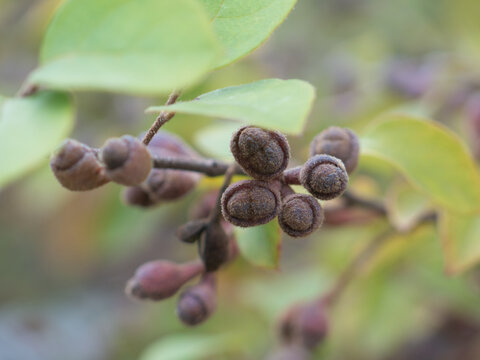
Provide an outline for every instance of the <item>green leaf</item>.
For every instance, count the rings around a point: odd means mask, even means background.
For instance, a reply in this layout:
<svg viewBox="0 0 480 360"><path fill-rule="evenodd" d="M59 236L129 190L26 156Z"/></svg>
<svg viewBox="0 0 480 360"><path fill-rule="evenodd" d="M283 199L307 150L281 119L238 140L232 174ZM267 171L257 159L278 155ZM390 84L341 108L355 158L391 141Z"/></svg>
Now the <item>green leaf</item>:
<svg viewBox="0 0 480 360"><path fill-rule="evenodd" d="M228 352L232 341L231 337L223 335L208 335L193 334L189 335L175 335L167 337L149 346L139 359L142 360L193 360L210 359L214 356Z"/></svg>
<svg viewBox="0 0 480 360"><path fill-rule="evenodd" d="M281 239L279 225L275 220L267 224L255 227L245 228L236 227L235 232L237 237L237 241L240 252L246 259L254 265L267 268L277 268L280 255L281 245Z"/></svg>
<svg viewBox="0 0 480 360"><path fill-rule="evenodd" d="M56 92L42 92L25 98L0 99L0 154L0 187L9 183L48 159L49 154L58 146L60 141L68 135L72 128L74 117L73 104L69 95Z"/></svg>
<svg viewBox="0 0 480 360"><path fill-rule="evenodd" d="M199 80L218 60L219 46L208 19L208 15L200 4L193 0L160 1L155 0L68 0L60 7L47 32L41 51L41 66L32 75L30 79L32 83L56 88L82 90L100 90L142 94L153 94L169 92L176 88L187 86Z"/></svg>
<svg viewBox="0 0 480 360"><path fill-rule="evenodd" d="M399 232L408 232L418 223L419 219L430 211L432 211L430 202L428 198L425 194L419 192L409 184L405 182L395 182L390 188L386 200L386 204L388 216L391 223Z"/></svg>
<svg viewBox="0 0 480 360"><path fill-rule="evenodd" d="M441 214L439 225L440 235L442 240L445 263L445 269L448 274L457 274L465 271L477 264L480 260L480 215L464 215L446 211Z"/></svg>
<svg viewBox="0 0 480 360"><path fill-rule="evenodd" d="M165 110L197 115L209 116L240 121L245 124L254 125L274 129L291 134L300 134L303 130L315 96L315 90L309 83L299 80L267 79L244 85L229 87L204 94L191 101L180 102L167 106L157 106L148 108L146 112L159 112Z"/></svg>
<svg viewBox="0 0 480 360"><path fill-rule="evenodd" d="M221 122L206 127L196 133L194 140L197 147L205 154L225 161L233 161L233 156L230 150L230 141L233 133L239 129L239 124L232 122Z"/></svg>
<svg viewBox="0 0 480 360"><path fill-rule="evenodd" d="M474 212L480 210L480 178L475 164L463 142L451 131L437 123L406 115L392 113L384 116L364 133L361 139L362 154L380 158L389 162L399 170L403 172L413 185L426 194L436 203L457 212Z"/></svg>
<svg viewBox="0 0 480 360"><path fill-rule="evenodd" d="M201 0L209 12L211 21L218 38L225 48L225 53L221 60L215 65L218 67L224 66L246 55L254 50L263 43L280 24L284 21L286 17L293 8L297 0Z"/></svg>

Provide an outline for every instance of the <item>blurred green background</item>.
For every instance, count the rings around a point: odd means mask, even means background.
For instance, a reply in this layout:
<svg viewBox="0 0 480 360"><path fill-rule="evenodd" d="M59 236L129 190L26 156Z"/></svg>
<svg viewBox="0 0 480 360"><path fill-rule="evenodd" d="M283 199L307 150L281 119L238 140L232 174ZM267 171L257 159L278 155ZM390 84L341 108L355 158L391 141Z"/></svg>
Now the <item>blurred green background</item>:
<svg viewBox="0 0 480 360"><path fill-rule="evenodd" d="M0 360L51 360L156 359L154 347L186 348L203 339L213 342L199 359L262 359L276 344L274 324L276 316L292 302L308 299L327 288L358 250L386 225L383 219L364 219L345 225L330 224L305 240L284 239L279 271L254 268L241 258L219 274L219 310L206 324L194 329L183 327L175 317L175 298L158 304L133 302L123 295L124 284L139 264L158 257L182 262L196 257L196 250L175 240L175 228L187 220L189 208L207 190L219 184L213 180L203 181L198 190L177 203L146 211L129 208L120 201L120 187L112 184L88 193L76 194L62 189L51 174L46 159L44 165L0 192ZM470 142L465 119L465 100L480 88L479 56L480 8L476 0L299 0L295 9L264 46L240 62L210 74L201 84L181 95L185 100L214 89L272 77L305 79L317 87L317 101L303 137L289 137L295 164L305 162L309 143L315 134L333 123L360 131L383 110L400 107L436 118ZM408 236L397 235L350 287L332 315L332 332L327 342L316 352L315 359L461 360L480 359L480 274L476 269L456 278L444 276L440 242L435 228L427 224ZM14 95L30 71L35 68L42 36L59 0L0 0L0 94ZM144 115L144 108L166 101L160 98L139 98L101 93L76 93L77 119L72 137L96 147L107 138L128 133L136 135L148 128L154 117ZM392 169L372 160L363 162L352 180L352 187L372 196L387 198L409 185ZM209 154L197 137L215 120L178 115L166 128L182 136L201 153Z"/></svg>

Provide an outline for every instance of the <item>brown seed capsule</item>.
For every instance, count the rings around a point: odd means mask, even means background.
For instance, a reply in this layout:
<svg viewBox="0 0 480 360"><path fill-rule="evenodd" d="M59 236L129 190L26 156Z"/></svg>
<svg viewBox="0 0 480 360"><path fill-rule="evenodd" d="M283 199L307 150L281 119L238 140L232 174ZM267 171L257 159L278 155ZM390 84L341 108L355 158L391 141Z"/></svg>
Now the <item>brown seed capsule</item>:
<svg viewBox="0 0 480 360"><path fill-rule="evenodd" d="M192 326L198 325L208 319L215 311L217 299L216 288L216 282L215 275L211 273L206 273L199 284L198 284L188 288L180 295L177 305L177 314L179 318L185 325Z"/></svg>
<svg viewBox="0 0 480 360"><path fill-rule="evenodd" d="M235 159L247 174L258 180L269 180L280 176L286 168L288 164L290 156L290 149L287 139L281 133L252 126L246 126L238 130L232 137L230 147Z"/></svg>
<svg viewBox="0 0 480 360"><path fill-rule="evenodd" d="M98 160L93 149L75 140L67 139L62 145L56 154L51 158L50 165L55 176L62 186L73 191L82 191L91 190L110 182L106 176L105 169Z"/></svg>
<svg viewBox="0 0 480 360"><path fill-rule="evenodd" d="M284 232L293 237L303 237L308 235L320 227L323 222L324 217L322 208L318 202L313 196L305 194L293 194L288 196L283 200L281 209L278 218L280 226Z"/></svg>
<svg viewBox="0 0 480 360"><path fill-rule="evenodd" d="M200 219L198 220L192 220L181 226L177 230L177 235L179 239L183 242L189 243L193 243L197 241L200 237L202 233L205 229L208 223L208 219Z"/></svg>
<svg viewBox="0 0 480 360"><path fill-rule="evenodd" d="M202 262L198 261L182 264L178 264L168 261L159 260L149 262L144 264L137 269L133 278L127 283L126 292L127 294L140 299L161 300L172 296L189 280L203 272L205 268Z"/></svg>
<svg viewBox="0 0 480 360"><path fill-rule="evenodd" d="M267 223L276 217L280 209L281 202L279 189L271 183L255 180L244 180L229 186L224 193L222 197L222 214L227 221L234 225L242 227L249 227Z"/></svg>
<svg viewBox="0 0 480 360"><path fill-rule="evenodd" d="M124 202L128 205L143 207L150 207L156 204L151 198L149 194L142 187L138 186L133 187L129 187L124 190L123 194L123 198Z"/></svg>
<svg viewBox="0 0 480 360"><path fill-rule="evenodd" d="M302 168L300 175L301 184L315 197L322 200L329 200L340 196L346 189L348 182L348 175L341 160L329 155L316 155L307 161Z"/></svg>
<svg viewBox="0 0 480 360"><path fill-rule="evenodd" d="M310 155L312 156L324 154L333 156L339 159L343 162L346 169L349 174L353 172L357 166L359 157L359 141L357 136L351 129L336 127L331 126L320 133L312 140L310 147Z"/></svg>
<svg viewBox="0 0 480 360"><path fill-rule="evenodd" d="M176 200L184 196L195 188L201 177L201 176L195 173L186 171L167 169L153 169L145 182L145 187L148 191L152 200L157 203Z"/></svg>
<svg viewBox="0 0 480 360"><path fill-rule="evenodd" d="M206 272L211 272L215 271L228 261L230 256L230 249L229 238L221 224L217 222L212 222L202 233L200 239L198 242L198 248L199 254L205 266Z"/></svg>
<svg viewBox="0 0 480 360"><path fill-rule="evenodd" d="M317 301L295 305L288 309L281 318L279 325L280 329L280 335L283 340L288 343L299 343L311 349L315 348L327 336L328 330L328 325L327 310L323 302Z"/></svg>
<svg viewBox="0 0 480 360"><path fill-rule="evenodd" d="M101 150L101 160L105 163L108 175L111 180L117 183L128 186L138 185L146 179L152 168L152 162L150 154L146 146L137 139L129 135L126 135L120 138L115 138L107 140Z"/></svg>

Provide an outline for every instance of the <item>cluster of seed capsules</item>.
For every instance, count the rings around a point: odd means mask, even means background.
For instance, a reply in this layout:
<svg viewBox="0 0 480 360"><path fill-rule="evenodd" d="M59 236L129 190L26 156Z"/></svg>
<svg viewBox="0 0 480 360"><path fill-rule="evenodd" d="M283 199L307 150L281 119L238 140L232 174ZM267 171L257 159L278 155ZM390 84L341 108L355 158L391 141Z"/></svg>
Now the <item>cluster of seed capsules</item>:
<svg viewBox="0 0 480 360"><path fill-rule="evenodd" d="M331 127L318 134L311 143L309 160L302 166L286 170L290 159L290 148L286 137L279 132L252 126L246 126L239 129L231 138L231 149L237 168L254 179L239 181L227 187L219 200L217 192L210 194L200 202L192 214L192 220L178 229L178 237L184 242L197 244L200 259L182 265L163 260L147 262L138 268L126 288L128 294L140 299L161 300L173 296L189 281L197 276L203 275L198 283L184 290L178 299L177 312L181 321L188 325L196 325L204 321L214 312L216 305L216 286L215 271L235 257L237 252L233 226L247 227L265 224L277 217L281 227L286 234L295 237L307 236L320 227L324 216L322 208L317 199L329 200L341 195L347 187L348 175L357 166L359 149L358 139L351 130ZM147 147L138 139L128 135L107 140L99 150L74 140L66 140L51 160L51 168L59 182L68 189L74 191L85 191L99 187L111 181L126 186L123 197L126 203L133 206L148 207L179 199L194 189L203 176L200 172L154 167L156 158L201 160L201 156L176 136L163 131L156 134ZM310 194L296 194L289 185L303 185Z"/></svg>

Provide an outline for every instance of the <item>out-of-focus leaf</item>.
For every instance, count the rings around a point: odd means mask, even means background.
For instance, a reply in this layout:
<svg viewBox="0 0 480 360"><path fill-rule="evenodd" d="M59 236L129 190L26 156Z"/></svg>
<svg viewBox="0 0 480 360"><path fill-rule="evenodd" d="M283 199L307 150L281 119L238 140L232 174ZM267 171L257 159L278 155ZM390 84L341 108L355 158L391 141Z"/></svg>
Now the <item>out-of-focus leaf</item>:
<svg viewBox="0 0 480 360"><path fill-rule="evenodd" d="M230 150L230 141L234 132L240 128L239 124L232 122L224 122L222 123L215 123L197 132L194 139L197 147L203 152L209 156L212 156L226 161L234 160Z"/></svg>
<svg viewBox="0 0 480 360"><path fill-rule="evenodd" d="M32 96L20 98L0 98L0 154L0 186L6 185L48 159L49 155L68 134L72 130L74 116L72 100L68 94L55 92L41 92Z"/></svg>
<svg viewBox="0 0 480 360"><path fill-rule="evenodd" d="M219 46L205 10L194 0L159 1L153 0L68 0L60 7L48 29L41 51L41 66L30 76L30 82L50 87L80 90L101 90L143 94L153 94L169 92L173 89L189 85L199 80L218 61Z"/></svg>
<svg viewBox="0 0 480 360"><path fill-rule="evenodd" d="M431 210L430 201L426 196L415 189L409 184L404 182L396 182L390 187L386 201L386 205L389 219L398 231L403 232L409 231L414 226L415 226L420 218L425 215Z"/></svg>
<svg viewBox="0 0 480 360"><path fill-rule="evenodd" d="M156 106L148 108L147 112L169 111L215 117L240 121L246 124L275 129L290 134L298 134L302 132L315 96L315 90L312 85L304 81L296 80L267 79L248 84L220 89L202 95L191 101L180 102L167 106Z"/></svg>
<svg viewBox="0 0 480 360"><path fill-rule="evenodd" d="M237 241L240 252L244 258L254 265L267 268L277 268L281 249L281 239L279 226L276 221L271 221L270 223L260 226L245 228L236 227L235 232L237 237Z"/></svg>
<svg viewBox="0 0 480 360"><path fill-rule="evenodd" d="M246 55L261 45L284 20L295 4L297 0L200 0L205 5L210 16L213 27L220 41L225 48L225 52L222 58L216 65L218 67L224 66Z"/></svg>
<svg viewBox="0 0 480 360"><path fill-rule="evenodd" d="M474 162L464 144L451 131L436 123L418 118L401 114L389 114L384 116L364 133L361 139L361 146L363 154L385 159L404 173L407 178L420 190L430 196L434 202L458 212L472 212L480 210L480 178Z"/></svg>
<svg viewBox="0 0 480 360"><path fill-rule="evenodd" d="M445 262L445 270L450 274L457 274L465 271L477 264L480 260L480 215L467 215L444 211L440 218L440 234L442 239Z"/></svg>
<svg viewBox="0 0 480 360"><path fill-rule="evenodd" d="M190 335L175 335L167 337L149 346L145 352L140 357L141 360L196 360L208 359L229 352L231 349L232 337L224 335L207 335L194 334Z"/></svg>

